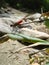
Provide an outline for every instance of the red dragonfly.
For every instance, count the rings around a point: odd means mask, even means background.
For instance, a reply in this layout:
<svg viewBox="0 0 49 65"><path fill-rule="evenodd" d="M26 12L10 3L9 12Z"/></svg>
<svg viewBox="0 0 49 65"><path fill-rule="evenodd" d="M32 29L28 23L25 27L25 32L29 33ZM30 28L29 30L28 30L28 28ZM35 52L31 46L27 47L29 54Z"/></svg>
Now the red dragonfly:
<svg viewBox="0 0 49 65"><path fill-rule="evenodd" d="M26 18L28 15L25 16L25 17L15 23L16 24L14 24L10 26L14 26L14 27L18 25L22 25L20 24L24 21L22 20L26 20Z"/></svg>

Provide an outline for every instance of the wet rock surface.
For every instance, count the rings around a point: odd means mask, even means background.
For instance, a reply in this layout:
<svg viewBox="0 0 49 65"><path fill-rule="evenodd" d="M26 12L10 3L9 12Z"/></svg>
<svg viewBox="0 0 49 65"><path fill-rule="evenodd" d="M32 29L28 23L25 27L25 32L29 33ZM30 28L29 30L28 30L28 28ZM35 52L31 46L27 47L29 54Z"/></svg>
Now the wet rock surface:
<svg viewBox="0 0 49 65"><path fill-rule="evenodd" d="M18 42L19 41L8 40L8 41L1 44L0 42L0 65L29 65L29 58L28 54L21 53L17 53L13 54L13 52L14 52L19 48L23 47L24 45ZM14 9L10 8L9 7L8 12L5 8L5 11L3 8L2 12L3 11L1 15L0 13L0 22L1 26L0 27L0 31L4 32L5 33L12 33L13 29L14 28L10 27L10 25L19 20L23 18L27 13L24 13ZM6 13L5 14L5 12L6 12ZM3 28L3 29L2 30L2 28Z"/></svg>
<svg viewBox="0 0 49 65"><path fill-rule="evenodd" d="M9 40L8 41L2 44L0 44L0 65L29 65L29 59L28 54L21 53L17 53L13 54L17 49L23 46L25 45L23 45L17 41Z"/></svg>
<svg viewBox="0 0 49 65"><path fill-rule="evenodd" d="M17 53L15 53L16 50L24 46L26 46L22 44L16 40L13 40L9 39L9 40L3 43L0 43L0 65L30 65L29 57L29 53L35 52L33 51L34 49L33 48L26 50L28 51L24 51L22 50L21 52ZM4 11L2 15L0 15L0 23L2 27L1 28L0 26L0 30L6 33L12 33L13 32L13 28L9 26L19 20L28 14L28 13L21 12L12 8L9 8L4 10L3 8ZM44 23L37 23L39 24L32 22L34 23L26 24L29 25L32 29L36 30L36 29L40 31L42 31L49 33L49 31L48 29L44 29L47 28L42 24ZM32 20L27 20L27 22L30 21ZM6 11L6 15L5 13ZM35 51L37 51L36 49ZM3 22L5 23L2 23ZM4 26L2 26L2 25L3 25ZM39 25L40 25L40 26L39 27ZM7 28L6 29L6 27L7 27ZM28 28L29 28L29 27L28 26ZM3 28L3 29L2 30L2 28ZM48 31L48 32L47 32L47 31Z"/></svg>

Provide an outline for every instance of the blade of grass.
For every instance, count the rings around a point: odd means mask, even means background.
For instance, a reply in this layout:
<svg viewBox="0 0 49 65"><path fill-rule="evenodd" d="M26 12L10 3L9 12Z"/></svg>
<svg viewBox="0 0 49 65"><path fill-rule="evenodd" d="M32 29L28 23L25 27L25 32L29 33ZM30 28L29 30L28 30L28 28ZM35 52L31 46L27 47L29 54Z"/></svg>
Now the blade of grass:
<svg viewBox="0 0 49 65"><path fill-rule="evenodd" d="M45 43L45 45L49 45L49 42L38 38L35 38L23 35L24 34L15 33L17 34L8 34L8 37L12 39L18 40L30 43L33 43L42 42L43 46Z"/></svg>
<svg viewBox="0 0 49 65"><path fill-rule="evenodd" d="M34 38L32 37L26 36L22 34L16 33L18 34L8 34L8 37L12 39L20 40L26 42L34 43L39 42L45 42L45 41L38 38Z"/></svg>

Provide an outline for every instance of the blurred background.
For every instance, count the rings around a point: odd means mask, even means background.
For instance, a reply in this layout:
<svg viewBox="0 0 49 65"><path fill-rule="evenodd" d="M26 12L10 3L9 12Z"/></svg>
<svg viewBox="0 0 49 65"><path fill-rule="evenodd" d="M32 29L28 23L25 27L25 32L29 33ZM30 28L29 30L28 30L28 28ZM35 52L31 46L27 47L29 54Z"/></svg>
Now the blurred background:
<svg viewBox="0 0 49 65"><path fill-rule="evenodd" d="M49 0L0 0L0 8L3 7L7 7L8 5L14 8L19 9L25 8L26 9L30 9L34 11L39 11L40 13L41 7L45 13L45 11L49 11Z"/></svg>

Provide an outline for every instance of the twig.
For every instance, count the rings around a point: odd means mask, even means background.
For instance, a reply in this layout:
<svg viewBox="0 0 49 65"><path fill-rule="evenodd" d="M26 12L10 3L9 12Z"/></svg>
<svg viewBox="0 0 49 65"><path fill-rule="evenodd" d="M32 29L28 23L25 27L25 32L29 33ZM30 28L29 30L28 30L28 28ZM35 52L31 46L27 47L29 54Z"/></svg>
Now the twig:
<svg viewBox="0 0 49 65"><path fill-rule="evenodd" d="M9 56L10 58L13 54L18 53L22 50L27 48L31 48L35 46L40 45L36 43L37 44L33 44L26 46L22 47L18 49L14 52L11 52L13 53Z"/></svg>
<svg viewBox="0 0 49 65"><path fill-rule="evenodd" d="M5 36L0 37L0 42L2 43L8 40L9 38L7 34L3 35Z"/></svg>
<svg viewBox="0 0 49 65"><path fill-rule="evenodd" d="M15 53L16 53L22 50L27 48L31 48L35 46L40 45L42 43L37 44L39 43L34 43L36 44L33 44L26 46L20 48L15 51Z"/></svg>
<svg viewBox="0 0 49 65"><path fill-rule="evenodd" d="M32 48L32 47L38 46L38 45L44 45L44 44L42 44L42 42L38 42L27 46L24 46L24 47L18 49L15 51L16 54L18 52L22 50L27 48ZM46 45L46 44L45 45Z"/></svg>

